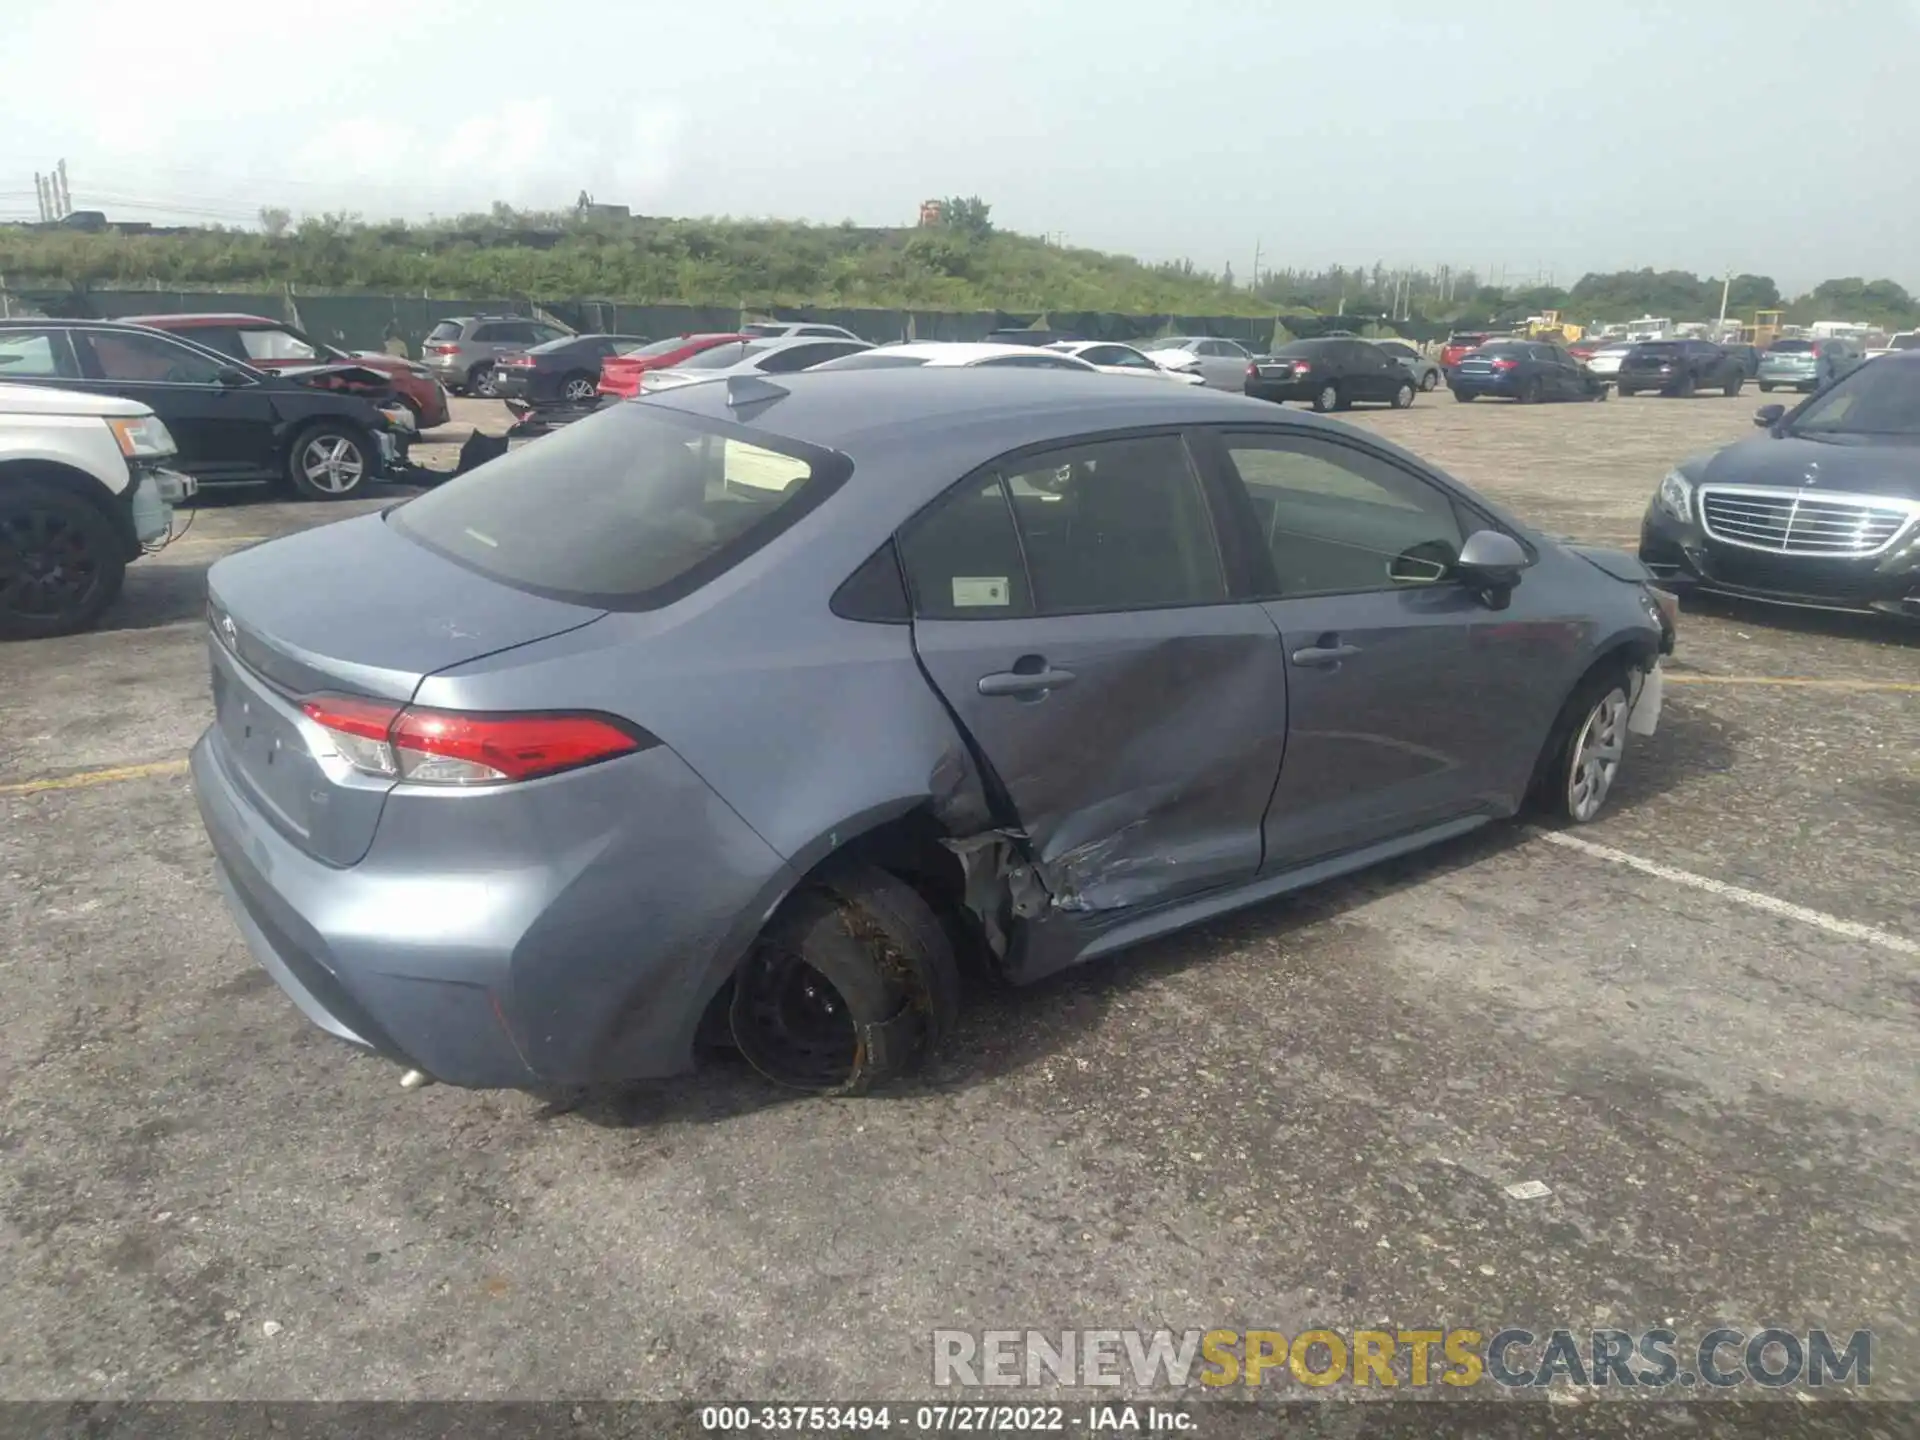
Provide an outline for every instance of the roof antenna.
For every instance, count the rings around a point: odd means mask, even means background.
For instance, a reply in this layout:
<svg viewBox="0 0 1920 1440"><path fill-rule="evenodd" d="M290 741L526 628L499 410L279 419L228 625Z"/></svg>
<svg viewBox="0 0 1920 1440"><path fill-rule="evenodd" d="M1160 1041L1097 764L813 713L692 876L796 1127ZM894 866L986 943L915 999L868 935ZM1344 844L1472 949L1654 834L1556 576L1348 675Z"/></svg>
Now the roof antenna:
<svg viewBox="0 0 1920 1440"><path fill-rule="evenodd" d="M787 396L790 391L758 375L736 374L727 377L727 404L730 409L738 409L751 404L776 400Z"/></svg>

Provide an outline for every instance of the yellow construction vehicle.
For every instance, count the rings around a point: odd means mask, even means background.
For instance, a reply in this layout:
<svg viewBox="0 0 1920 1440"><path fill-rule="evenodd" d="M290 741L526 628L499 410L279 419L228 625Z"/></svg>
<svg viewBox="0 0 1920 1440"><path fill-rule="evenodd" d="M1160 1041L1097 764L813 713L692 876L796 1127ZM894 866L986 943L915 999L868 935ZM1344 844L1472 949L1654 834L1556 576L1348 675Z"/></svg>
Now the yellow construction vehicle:
<svg viewBox="0 0 1920 1440"><path fill-rule="evenodd" d="M1775 339L1779 338L1784 323L1784 312L1780 310L1756 310L1752 325L1742 327L1742 341L1764 351Z"/></svg>
<svg viewBox="0 0 1920 1440"><path fill-rule="evenodd" d="M1524 331L1526 338L1555 340L1568 345L1579 339L1583 332L1583 327L1562 322L1558 311L1549 310L1528 319Z"/></svg>

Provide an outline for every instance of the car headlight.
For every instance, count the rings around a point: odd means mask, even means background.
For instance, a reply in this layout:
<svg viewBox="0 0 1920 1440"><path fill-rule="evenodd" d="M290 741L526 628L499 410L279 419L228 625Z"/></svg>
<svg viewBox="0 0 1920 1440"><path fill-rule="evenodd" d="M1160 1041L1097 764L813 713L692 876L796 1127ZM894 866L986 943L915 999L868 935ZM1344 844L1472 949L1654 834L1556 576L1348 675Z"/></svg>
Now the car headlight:
<svg viewBox="0 0 1920 1440"><path fill-rule="evenodd" d="M1658 507L1674 519L1684 522L1690 522L1692 518L1692 505L1693 483L1677 469L1668 472L1661 481L1657 496Z"/></svg>
<svg viewBox="0 0 1920 1440"><path fill-rule="evenodd" d="M130 459L149 459L170 456L176 453L177 447L168 429L157 416L148 415L140 417L113 417L107 422L124 456Z"/></svg>

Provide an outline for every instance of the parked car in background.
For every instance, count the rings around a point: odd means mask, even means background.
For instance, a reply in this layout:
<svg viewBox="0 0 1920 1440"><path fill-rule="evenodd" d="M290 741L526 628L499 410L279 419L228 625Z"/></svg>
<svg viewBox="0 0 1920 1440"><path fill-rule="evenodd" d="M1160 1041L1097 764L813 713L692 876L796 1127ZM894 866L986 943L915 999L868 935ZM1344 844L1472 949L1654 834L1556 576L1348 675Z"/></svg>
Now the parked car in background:
<svg viewBox="0 0 1920 1440"><path fill-rule="evenodd" d="M833 338L849 340L861 340L860 336L841 326L814 322L751 322L740 327L743 335L760 338Z"/></svg>
<svg viewBox="0 0 1920 1440"><path fill-rule="evenodd" d="M507 354L520 352L572 333L562 328L519 315L452 317L436 323L423 342L423 362L451 393L495 398L494 376L498 360Z"/></svg>
<svg viewBox="0 0 1920 1440"><path fill-rule="evenodd" d="M1764 434L1681 462L1660 482L1644 517L1639 556L1667 584L1815 607L1875 611L1920 621L1920 349L1885 356L1848 372L1789 412L1779 403L1762 406L1753 418Z"/></svg>
<svg viewBox="0 0 1920 1440"><path fill-rule="evenodd" d="M649 369L641 375L641 393L645 394L736 375L769 375L794 373L833 360L873 349L867 342L855 339L800 337L759 339L750 338L713 347L673 367Z"/></svg>
<svg viewBox="0 0 1920 1440"><path fill-rule="evenodd" d="M1595 820L1658 714L1672 619L1632 555L1560 544L1377 436L1193 387L928 367L924 371L780 375L744 406L728 385L686 386L669 404L616 404L407 503L225 556L208 575L213 722L192 750L192 784L227 904L244 941L297 1007L326 1032L425 1076L473 1088L606 1084L691 1069L699 1042L728 1036L757 1070L787 1087L845 1094L905 1072L949 1031L960 1003L954 943L1006 982L1023 983L1538 807L1577 823Z"/></svg>
<svg viewBox="0 0 1920 1440"><path fill-rule="evenodd" d="M647 345L645 337L593 333L560 337L535 346L520 354L503 355L496 363L495 392L516 415L594 404L598 397L602 364L607 358Z"/></svg>
<svg viewBox="0 0 1920 1440"><path fill-rule="evenodd" d="M65 635L92 628L120 592L127 564L166 545L172 533L173 506L194 493L194 479L172 468L177 452L171 433L148 406L121 397L0 381L0 641ZM0 375L39 351L44 341L0 338Z"/></svg>
<svg viewBox="0 0 1920 1440"><path fill-rule="evenodd" d="M678 365L712 348L754 338L739 332L710 332L684 335L652 342L606 358L601 365L598 387L599 394L631 399L640 392L642 379L648 371Z"/></svg>
<svg viewBox="0 0 1920 1440"><path fill-rule="evenodd" d="M1788 387L1807 393L1829 384L1864 359L1864 349L1851 340L1834 338L1828 339L1791 338L1772 341L1762 356L1757 379L1759 390L1768 393L1778 387Z"/></svg>
<svg viewBox="0 0 1920 1440"><path fill-rule="evenodd" d="M1664 340L1637 343L1624 357L1617 372L1616 387L1623 398L1651 390L1672 396L1689 397L1702 389L1718 389L1728 396L1738 395L1747 377L1740 359L1712 342L1696 340Z"/></svg>
<svg viewBox="0 0 1920 1440"><path fill-rule="evenodd" d="M1048 348L981 342L918 342L872 348L817 366L822 371L931 367L936 369L981 367L1042 369L1093 372L1094 367L1081 358Z"/></svg>
<svg viewBox="0 0 1920 1440"><path fill-rule="evenodd" d="M1611 341L1591 352L1582 363L1589 374L1597 378L1612 380L1617 378L1621 364L1636 342L1622 341Z"/></svg>
<svg viewBox="0 0 1920 1440"><path fill-rule="evenodd" d="M1583 364L1590 360L1600 350L1623 343L1618 338L1596 335L1586 335L1569 343L1566 347L1568 354Z"/></svg>
<svg viewBox="0 0 1920 1440"><path fill-rule="evenodd" d="M1398 361L1411 375L1417 388L1425 393L1435 390L1443 380L1443 370L1439 363L1428 358L1408 342L1395 338L1390 338L1372 342Z"/></svg>
<svg viewBox="0 0 1920 1440"><path fill-rule="evenodd" d="M1243 389L1247 366L1253 359L1251 353L1235 341L1213 337L1188 336L1157 339L1142 348L1150 359L1169 368L1196 370L1210 388L1239 392Z"/></svg>
<svg viewBox="0 0 1920 1440"><path fill-rule="evenodd" d="M1413 403L1417 389L1411 372L1393 355L1374 342L1353 338L1319 338L1292 341L1247 364L1243 373L1243 391L1252 398L1278 402L1307 401L1318 411L1342 410L1357 402L1386 404L1404 409Z"/></svg>
<svg viewBox="0 0 1920 1440"><path fill-rule="evenodd" d="M1076 358L1105 373L1146 378L1155 378L1190 385L1203 385L1205 380L1198 373L1161 366L1134 347L1114 342L1061 341L1051 344L1047 349Z"/></svg>
<svg viewBox="0 0 1920 1440"><path fill-rule="evenodd" d="M351 362L275 375L177 336L118 322L43 318L0 321L0 379L96 395L115 395L147 405L165 425L177 447L177 464L203 487L225 484L287 483L302 499L346 499L362 493L367 482L394 474L414 433L410 413L378 374Z"/></svg>
<svg viewBox="0 0 1920 1440"><path fill-rule="evenodd" d="M1486 343L1491 337L1490 332L1468 331L1457 331L1449 335L1441 351L1440 362L1443 370L1451 370L1468 353Z"/></svg>
<svg viewBox="0 0 1920 1440"><path fill-rule="evenodd" d="M1870 348L1865 351L1866 358L1876 358L1881 355L1920 349L1920 331L1908 331L1891 334L1884 346Z"/></svg>
<svg viewBox="0 0 1920 1440"><path fill-rule="evenodd" d="M379 353L348 353L315 339L297 328L275 320L243 314L193 314L189 313L118 317L122 323L135 324L182 335L196 343L241 360L255 368L278 373L327 364L353 364L386 376L397 396L412 411L416 430L437 428L450 420L447 392L427 367L405 358Z"/></svg>
<svg viewBox="0 0 1920 1440"><path fill-rule="evenodd" d="M1473 349L1448 371L1448 385L1457 401L1470 402L1485 397L1503 397L1526 403L1560 400L1605 400L1608 382L1576 362L1568 352L1547 342L1500 338Z"/></svg>

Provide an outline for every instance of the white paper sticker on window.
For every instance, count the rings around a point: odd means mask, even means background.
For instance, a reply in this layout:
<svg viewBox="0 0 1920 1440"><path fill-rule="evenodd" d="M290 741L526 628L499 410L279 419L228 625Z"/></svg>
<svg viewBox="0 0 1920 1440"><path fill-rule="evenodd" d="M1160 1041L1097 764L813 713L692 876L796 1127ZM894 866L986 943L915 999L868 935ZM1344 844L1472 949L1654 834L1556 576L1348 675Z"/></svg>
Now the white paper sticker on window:
<svg viewBox="0 0 1920 1440"><path fill-rule="evenodd" d="M952 603L956 608L971 607L1006 606L1010 604L1010 585L1007 577L956 577L952 581Z"/></svg>

